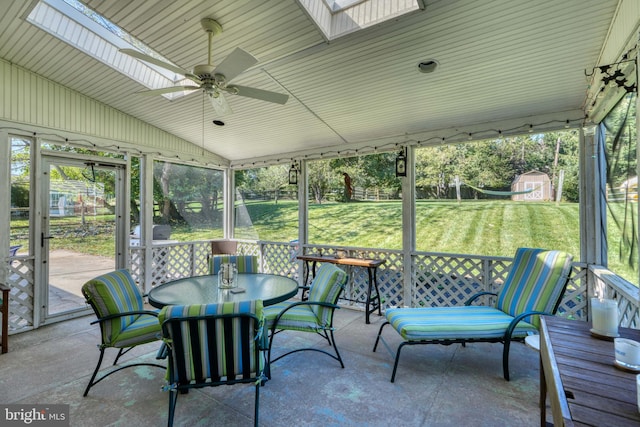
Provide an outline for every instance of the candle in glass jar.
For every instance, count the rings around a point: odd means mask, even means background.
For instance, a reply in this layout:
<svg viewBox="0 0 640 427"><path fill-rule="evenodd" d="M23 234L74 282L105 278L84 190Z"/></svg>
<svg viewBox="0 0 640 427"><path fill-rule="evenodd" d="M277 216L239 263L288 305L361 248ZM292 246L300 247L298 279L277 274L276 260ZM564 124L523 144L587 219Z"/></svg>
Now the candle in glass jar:
<svg viewBox="0 0 640 427"><path fill-rule="evenodd" d="M608 335L617 335L618 331L618 312L617 301L607 299L591 298L591 309L592 327L597 332Z"/></svg>
<svg viewBox="0 0 640 427"><path fill-rule="evenodd" d="M231 264L224 264L223 269L223 279L228 282L229 279L231 275Z"/></svg>

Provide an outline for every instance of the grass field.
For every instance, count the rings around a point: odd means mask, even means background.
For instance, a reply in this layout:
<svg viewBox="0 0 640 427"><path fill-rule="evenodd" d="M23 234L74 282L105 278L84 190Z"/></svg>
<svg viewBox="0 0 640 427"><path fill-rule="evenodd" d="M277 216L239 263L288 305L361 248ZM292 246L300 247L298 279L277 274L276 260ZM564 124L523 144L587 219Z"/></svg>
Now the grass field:
<svg viewBox="0 0 640 427"><path fill-rule="evenodd" d="M573 254L578 258L580 251L579 207L578 203L551 203L517 202L506 200L479 201L418 201L416 207L416 248L420 251L471 254L494 256L512 256L518 247L539 247L563 250ZM315 244L392 249L402 249L402 208L400 200L376 202L334 203L312 204L309 208L309 242ZM240 238L254 238L270 241L287 241L297 238L297 202L279 201L277 205L272 202L251 202L246 205L247 214L252 218L251 226L236 228L236 236ZM618 260L618 247L621 239L619 231L609 217L609 268L633 283L638 283L637 267L632 269L624 260ZM613 210L621 210L623 205L612 205Z"/></svg>
<svg viewBox="0 0 640 427"><path fill-rule="evenodd" d="M580 257L579 205L574 203L537 203L496 200L490 201L419 201L416 206L416 247L418 251L472 254L495 256L512 256L517 247L540 247L564 250ZM366 202L311 204L309 208L309 242L313 244L389 249L402 249L402 208L400 200L399 201ZM238 225L235 232L236 238L242 239L286 242L298 238L298 202L281 199L277 204L272 201L251 201L237 210ZM53 247L71 249L77 247L90 248L95 255L113 249L113 235L100 235L68 236L50 241ZM613 221L609 217L609 268L633 283L638 283L637 271L628 266L626 262L617 258L621 236ZM173 226L171 238L181 241L220 238L223 231L188 226ZM27 244L17 240L12 236L11 244ZM614 210L622 210L624 205L613 205ZM18 224L12 220L12 228Z"/></svg>
<svg viewBox="0 0 640 427"><path fill-rule="evenodd" d="M579 213L577 204L531 203L503 201L473 201L460 203L449 201L419 201L416 207L416 246L419 251L463 253L502 256L512 256L517 247L525 246L557 248L577 254L579 250ZM309 241L316 244L339 245L391 249L402 249L402 207L400 201L382 201L384 202L326 203L319 205L311 205L309 211ZM247 210L253 221L252 231L244 227L236 234L258 235L260 240L288 241L297 237L297 204L293 202L279 202L277 207L263 202L247 204Z"/></svg>

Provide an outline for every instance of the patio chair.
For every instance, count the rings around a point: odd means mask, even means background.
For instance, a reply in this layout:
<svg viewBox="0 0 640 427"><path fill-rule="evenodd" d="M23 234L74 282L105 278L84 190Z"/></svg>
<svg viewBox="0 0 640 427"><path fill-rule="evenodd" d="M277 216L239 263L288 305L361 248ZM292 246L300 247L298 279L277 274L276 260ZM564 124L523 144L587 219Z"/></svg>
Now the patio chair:
<svg viewBox="0 0 640 427"><path fill-rule="evenodd" d="M117 365L119 358L136 346L161 339L161 328L157 318L158 310L144 310L143 297L128 270L123 269L101 275L85 283L81 289L86 301L90 304L98 319L90 324L99 323L101 331L101 343L98 347L100 351L99 360L83 396L87 396L90 388L112 374L126 368L134 366L154 366L166 369L162 365L151 363L139 363L127 364L105 374L96 380L104 356L105 348L118 348L118 353L112 365Z"/></svg>
<svg viewBox="0 0 640 427"><path fill-rule="evenodd" d="M302 351L316 351L325 354L339 362L342 368L345 368L334 338L333 316L335 309L340 308L336 303L346 284L347 276L344 271L332 264L324 263L319 269L311 284L308 299L304 301L289 301L265 307L265 316L267 327L271 330L268 353L268 368L267 372L270 379L270 364L290 354ZM274 359L271 358L273 343L276 334L285 330L318 333L334 348L335 355L321 349L311 347L307 348L298 348L280 355Z"/></svg>
<svg viewBox="0 0 640 427"><path fill-rule="evenodd" d="M13 245L15 246L10 246L9 253L9 258L11 258L15 257L18 251L22 246L23 245ZM9 263L10 267L12 263L12 261L11 260Z"/></svg>
<svg viewBox="0 0 640 427"><path fill-rule="evenodd" d="M211 241L211 255L235 255L237 252L238 242L234 240L220 239Z"/></svg>
<svg viewBox="0 0 640 427"><path fill-rule="evenodd" d="M554 315L559 305L570 275L572 256L564 252L539 249L518 248L510 270L500 293L480 292L474 295L462 306L449 307L395 308L385 310L386 322L381 325L373 350L375 352L380 339L393 355L381 336L383 329L390 324L404 341L400 343L395 353L395 361L390 382L394 382L401 350L406 345L431 344L445 344L475 342L503 342L503 373L505 380L509 380L508 358L511 341L524 341L526 336L538 332L540 314ZM484 295L497 295L495 306L491 307L471 305L473 301Z"/></svg>
<svg viewBox="0 0 640 427"><path fill-rule="evenodd" d="M10 288L6 285L0 282L0 291L1 295L0 302L0 313L2 317L1 332L0 345L2 348L1 353L8 353L8 334L9 312L9 300Z"/></svg>
<svg viewBox="0 0 640 427"><path fill-rule="evenodd" d="M178 395L192 388L246 383L255 384L254 425L258 425L260 385L266 380L263 373L265 364L266 334L264 330L263 303L259 300L241 302L230 302L219 304L176 306L166 306L159 314L164 340L169 350L169 359L167 376L168 384L164 389L170 391L169 399L168 426L172 427Z"/></svg>
<svg viewBox="0 0 640 427"><path fill-rule="evenodd" d="M236 264L238 273L259 273L258 258L257 256L247 255L214 255L209 261L209 274L217 274L222 264L227 263L231 263Z"/></svg>

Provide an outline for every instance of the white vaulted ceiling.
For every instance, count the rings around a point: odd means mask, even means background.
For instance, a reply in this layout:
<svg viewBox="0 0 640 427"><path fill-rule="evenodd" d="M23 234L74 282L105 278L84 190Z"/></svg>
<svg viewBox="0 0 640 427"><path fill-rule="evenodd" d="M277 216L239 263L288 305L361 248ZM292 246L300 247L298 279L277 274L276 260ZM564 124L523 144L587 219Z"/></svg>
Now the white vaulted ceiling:
<svg viewBox="0 0 640 427"><path fill-rule="evenodd" d="M425 8L328 40L303 6L311 0L178 0L87 0L86 4L182 68L188 69L207 62L207 38L200 25L200 18L213 17L223 26L223 33L213 38L213 63L218 63L238 46L258 57L259 63L235 79L234 83L289 94L288 104L279 105L237 96L226 96L235 113L224 117L225 127L214 126L211 122L216 116L208 104L204 110L205 148L237 165L257 159L288 158L303 152L335 151L365 143L389 142L440 129L511 120L526 123L533 117L556 114L576 119L588 100L589 73L603 60L602 51L616 13L619 0L485 0L425 0ZM23 20L35 2L0 0L0 58L26 69L200 146L203 139L203 98L198 92L171 102L162 96L146 97L136 94L143 86ZM432 58L440 64L432 74L419 73L417 63ZM413 2L395 0L375 3L388 6Z"/></svg>

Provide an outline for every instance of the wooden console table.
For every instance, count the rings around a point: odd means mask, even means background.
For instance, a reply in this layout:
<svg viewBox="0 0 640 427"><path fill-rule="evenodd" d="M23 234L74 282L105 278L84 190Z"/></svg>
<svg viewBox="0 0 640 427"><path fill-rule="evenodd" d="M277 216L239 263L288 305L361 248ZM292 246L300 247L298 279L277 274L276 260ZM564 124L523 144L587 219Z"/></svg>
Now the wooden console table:
<svg viewBox="0 0 640 427"><path fill-rule="evenodd" d="M370 314L377 309L380 316L382 315L381 310L381 301L377 281L377 268L387 260L350 258L339 258L331 256L309 255L301 255L296 258L305 262L304 285L308 280L309 271L312 272L313 277L315 277L316 265L320 262L331 263L333 264L367 268L368 274L368 283L365 312L366 325L370 323ZM375 295L372 296L372 288L375 288ZM311 268L308 264L312 264Z"/></svg>
<svg viewBox="0 0 640 427"><path fill-rule="evenodd" d="M545 402L548 393L552 409L555 426L640 426L640 416L636 399L636 374L614 367L614 345L612 341L598 339L590 335L590 323L551 316L541 316L540 354L542 367L540 388L541 396L541 426L546 425ZM619 332L622 337L640 341L640 330L619 327Z"/></svg>

